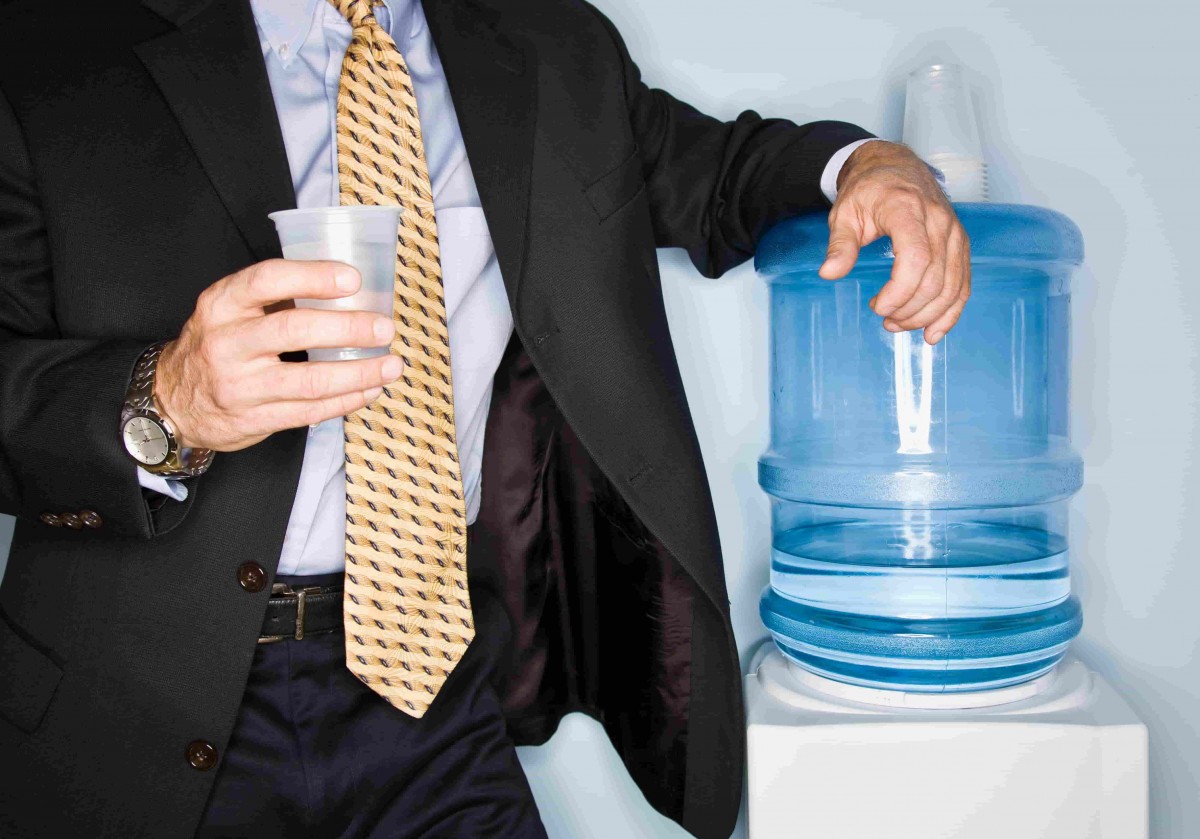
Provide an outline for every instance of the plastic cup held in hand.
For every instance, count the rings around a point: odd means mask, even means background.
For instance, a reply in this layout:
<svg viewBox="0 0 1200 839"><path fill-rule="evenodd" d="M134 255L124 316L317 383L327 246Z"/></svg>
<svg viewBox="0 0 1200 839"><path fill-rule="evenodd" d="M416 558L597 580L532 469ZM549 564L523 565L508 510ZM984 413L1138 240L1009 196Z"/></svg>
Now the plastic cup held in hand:
<svg viewBox="0 0 1200 839"><path fill-rule="evenodd" d="M344 311L359 310L371 311L391 317L393 313L397 236L402 209L398 207L345 206L279 211L268 215L276 226L285 260L331 260L345 263L360 271L363 282L354 295L329 300L297 298L294 303L299 307ZM388 347L313 348L308 351L310 360L350 360L386 355Z"/></svg>

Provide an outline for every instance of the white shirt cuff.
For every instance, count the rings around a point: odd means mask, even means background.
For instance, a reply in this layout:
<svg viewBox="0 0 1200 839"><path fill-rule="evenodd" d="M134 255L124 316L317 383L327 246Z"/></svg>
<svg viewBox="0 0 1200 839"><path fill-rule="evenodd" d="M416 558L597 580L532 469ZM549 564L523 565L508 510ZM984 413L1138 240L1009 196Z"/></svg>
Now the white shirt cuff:
<svg viewBox="0 0 1200 839"><path fill-rule="evenodd" d="M821 190L831 203L835 202L838 193L837 182L841 170L852 153L862 145L883 138L868 138L851 143L835 152L826 165L823 171L820 183Z"/></svg>
<svg viewBox="0 0 1200 839"><path fill-rule="evenodd" d="M176 501L184 501L188 496L188 489L181 479L168 479L148 472L142 468L137 467L138 479L141 486L169 497Z"/></svg>

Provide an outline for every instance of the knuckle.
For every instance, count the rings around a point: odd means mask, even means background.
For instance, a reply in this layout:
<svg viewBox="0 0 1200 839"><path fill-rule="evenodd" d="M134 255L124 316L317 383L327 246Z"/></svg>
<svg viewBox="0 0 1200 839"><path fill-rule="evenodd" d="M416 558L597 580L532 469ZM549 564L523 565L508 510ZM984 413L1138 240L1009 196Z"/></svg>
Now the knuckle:
<svg viewBox="0 0 1200 839"><path fill-rule="evenodd" d="M320 402L309 402L298 409L299 419L298 425L312 425L323 421L329 416L333 415L326 403Z"/></svg>
<svg viewBox="0 0 1200 839"><path fill-rule="evenodd" d="M225 410L232 408L235 403L236 395L236 387L227 379L223 377L217 377L213 383L212 390L210 395L213 403L218 409Z"/></svg>
<svg viewBox="0 0 1200 839"><path fill-rule="evenodd" d="M278 337L281 345L294 346L300 339L305 331L305 309L290 309L278 313L277 323L279 332Z"/></svg>
<svg viewBox="0 0 1200 839"><path fill-rule="evenodd" d="M927 243L921 242L907 244L904 248L903 254L907 261L916 268L925 269L932 263L932 253L930 248Z"/></svg>
<svg viewBox="0 0 1200 839"><path fill-rule="evenodd" d="M270 296L279 276L279 265L283 260L269 260L255 264L249 269L246 279L246 288L250 295L256 299L264 299Z"/></svg>
<svg viewBox="0 0 1200 839"><path fill-rule="evenodd" d="M383 362L389 357L384 355L384 359L373 365L363 367L357 384L360 389L365 390L374 387L380 387L388 382L382 371Z"/></svg>
<svg viewBox="0 0 1200 839"><path fill-rule="evenodd" d="M923 286L913 298L910 311L915 314L923 310L925 307L930 305L938 298L940 289L935 288L928 286Z"/></svg>
<svg viewBox="0 0 1200 839"><path fill-rule="evenodd" d="M894 187L894 200L903 207L911 211L916 210L923 212L925 207L925 200L924 195L921 190L914 185L906 183Z"/></svg>
<svg viewBox="0 0 1200 839"><path fill-rule="evenodd" d="M370 345L374 340L374 325L377 315L365 312L355 313L353 320L347 324L350 339L361 345Z"/></svg>
<svg viewBox="0 0 1200 839"><path fill-rule="evenodd" d="M944 264L940 261L935 259L930 264L921 282L920 291L931 300L939 296L948 284L944 269Z"/></svg>
<svg viewBox="0 0 1200 839"><path fill-rule="evenodd" d="M352 370L348 370L346 380L342 382L342 389L353 387L361 390L373 384L373 380L377 377L378 365L370 362L362 362L355 365Z"/></svg>
<svg viewBox="0 0 1200 839"><path fill-rule="evenodd" d="M208 366L213 367L218 366L228 351L228 340L219 332L211 332L204 335L197 345L197 350L202 361Z"/></svg>
<svg viewBox="0 0 1200 839"><path fill-rule="evenodd" d="M195 315L202 324L213 320L221 292L221 283L207 287L198 295L195 308Z"/></svg>
<svg viewBox="0 0 1200 839"><path fill-rule="evenodd" d="M301 377L300 389L302 398L311 400L320 398L328 389L329 377L322 367L310 367Z"/></svg>

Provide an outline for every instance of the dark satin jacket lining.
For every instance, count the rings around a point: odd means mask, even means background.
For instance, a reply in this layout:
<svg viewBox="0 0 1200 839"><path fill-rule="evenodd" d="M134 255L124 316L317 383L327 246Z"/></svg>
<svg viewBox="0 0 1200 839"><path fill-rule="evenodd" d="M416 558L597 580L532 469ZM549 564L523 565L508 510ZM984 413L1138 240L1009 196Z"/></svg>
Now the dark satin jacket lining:
<svg viewBox="0 0 1200 839"><path fill-rule="evenodd" d="M513 735L519 744L545 742L566 712L584 711L601 721L630 771L656 807L666 812L682 811L692 659L692 584L673 558L645 528L598 469L563 418L515 335L497 372L486 432L481 512L471 528L468 556L472 592L502 601L514 635L507 666L502 669L501 691Z"/></svg>

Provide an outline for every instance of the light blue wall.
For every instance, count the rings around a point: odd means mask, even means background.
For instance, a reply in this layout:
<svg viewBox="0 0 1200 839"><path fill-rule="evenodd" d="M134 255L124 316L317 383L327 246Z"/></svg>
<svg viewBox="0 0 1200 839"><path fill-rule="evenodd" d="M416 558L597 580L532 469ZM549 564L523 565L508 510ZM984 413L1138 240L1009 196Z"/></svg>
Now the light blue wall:
<svg viewBox="0 0 1200 839"><path fill-rule="evenodd" d="M0 578L2 578L6 566L8 551L11 539L13 520L9 517L0 515Z"/></svg>
<svg viewBox="0 0 1200 839"><path fill-rule="evenodd" d="M971 67L996 199L1048 204L1075 218L1086 236L1089 257L1074 298L1074 435L1088 467L1086 485L1073 504L1075 584L1085 603L1086 627L1076 649L1123 692L1150 727L1152 748L1152 816L1155 839L1183 839L1200 834L1200 619L1200 515L1200 486L1195 467L1200 289L1184 260L1196 237L1200 119L1194 37L1200 14L1179 0L1147 0L1091 3L851 0L595 0L617 23L647 78L714 114L731 117L743 106L795 118L842 117L894 138L899 132L904 74L921 62L958 61ZM762 635L754 604L767 575L768 510L755 482L755 461L766 440L766 295L747 267L716 283L699 279L676 252L662 258L668 311L717 506L737 633L744 651ZM593 723L573 718L547 747L523 755L553 837L669 837L682 835L641 802Z"/></svg>

